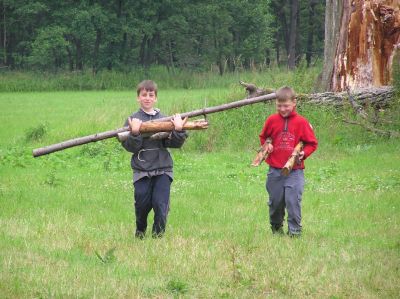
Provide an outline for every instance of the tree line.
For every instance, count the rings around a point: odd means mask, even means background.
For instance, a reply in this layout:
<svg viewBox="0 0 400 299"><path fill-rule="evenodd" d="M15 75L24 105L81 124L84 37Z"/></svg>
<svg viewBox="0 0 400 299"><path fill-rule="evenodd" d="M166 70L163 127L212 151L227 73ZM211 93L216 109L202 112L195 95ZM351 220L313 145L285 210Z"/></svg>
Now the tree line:
<svg viewBox="0 0 400 299"><path fill-rule="evenodd" d="M129 72L138 67L145 68L154 65L162 65L173 71L177 68L191 69L200 71L215 67L222 76L223 72L266 67L275 64L288 66L293 69L302 59L309 65L323 54L325 0L206 0L202 1L190 0L163 0L157 1L135 0L83 0L79 1L71 0L58 1L46 0L1 0L0 5L0 68L7 69L57 71L61 70L80 71L89 69L94 73L104 69Z"/></svg>

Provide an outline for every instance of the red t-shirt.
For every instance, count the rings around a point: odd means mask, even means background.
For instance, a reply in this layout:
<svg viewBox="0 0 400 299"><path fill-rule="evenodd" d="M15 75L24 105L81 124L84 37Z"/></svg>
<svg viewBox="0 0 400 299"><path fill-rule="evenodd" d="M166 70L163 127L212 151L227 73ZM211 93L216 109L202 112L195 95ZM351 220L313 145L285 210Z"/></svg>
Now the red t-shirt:
<svg viewBox="0 0 400 299"><path fill-rule="evenodd" d="M261 144L264 144L265 140L269 137L272 139L273 151L266 160L269 165L276 168L283 168L283 167L291 155L296 145L301 141L304 143L304 159L311 155L317 148L318 143L311 125L305 118L299 115L296 111L292 111L289 116L285 118L278 113L272 115L267 118L261 133L259 136ZM293 169L304 169L304 161L301 161L301 164L295 164Z"/></svg>

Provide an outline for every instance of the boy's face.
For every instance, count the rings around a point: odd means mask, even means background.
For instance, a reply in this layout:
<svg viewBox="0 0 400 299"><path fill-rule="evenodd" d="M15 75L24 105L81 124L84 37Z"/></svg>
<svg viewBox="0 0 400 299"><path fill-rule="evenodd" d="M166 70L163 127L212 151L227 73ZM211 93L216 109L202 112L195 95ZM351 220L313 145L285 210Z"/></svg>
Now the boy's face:
<svg viewBox="0 0 400 299"><path fill-rule="evenodd" d="M137 98L137 100L143 110L147 112L151 112L153 109L154 105L157 101L157 97L156 96L155 91L149 91L145 89L141 89L139 94Z"/></svg>
<svg viewBox="0 0 400 299"><path fill-rule="evenodd" d="M283 117L288 117L292 111L293 111L296 106L296 100L292 100L278 101L277 99L276 103L276 107L279 114Z"/></svg>

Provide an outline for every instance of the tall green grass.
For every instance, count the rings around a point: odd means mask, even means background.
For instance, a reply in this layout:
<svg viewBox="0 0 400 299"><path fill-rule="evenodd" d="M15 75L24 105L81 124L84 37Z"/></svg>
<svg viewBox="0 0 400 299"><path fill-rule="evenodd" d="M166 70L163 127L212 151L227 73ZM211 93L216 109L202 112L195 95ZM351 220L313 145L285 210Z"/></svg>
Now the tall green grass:
<svg viewBox="0 0 400 299"><path fill-rule="evenodd" d="M176 70L170 73L165 67L152 67L148 69L138 69L134 72L127 73L110 71L102 71L94 75L90 72L66 72L58 73L5 71L0 73L0 92L60 91L107 90L134 90L139 82L145 79L150 79L154 80L158 83L161 90L168 89L197 89L220 88L230 88L238 83L239 80L254 82L259 82L260 85L268 87L286 84L287 85L302 85L301 92L307 92L311 90L320 70L320 65L309 68L301 66L294 72L290 72L283 68L275 67L261 71L246 71L231 73L227 73L222 76L214 72L204 72L200 73L187 70Z"/></svg>
<svg viewBox="0 0 400 299"><path fill-rule="evenodd" d="M273 103L259 104L208 116L211 128L203 132L193 132L182 149L173 151L175 177L171 193L171 208L165 238L139 240L133 239L134 221L130 157L116 140L107 140L70 149L35 159L30 155L33 148L75 137L120 127L128 115L137 109L134 90L124 91L0 92L0 175L0 298L78 297L83 298L304 298L397 298L400 292L398 281L400 257L400 201L399 140L381 137L341 121L344 111L299 103L298 111L307 117L313 125L320 144L316 153L306 161L306 185L303 197L303 221L304 233L301 239L274 236L269 232L267 200L265 186L266 164L254 169L249 166L258 146L258 135L267 116L275 111ZM229 79L230 88L178 89L160 88L158 106L166 115L244 98L244 91ZM279 87L287 81L299 92L309 92L312 80L303 74L283 72L247 80L270 87ZM388 128L398 128L398 106L383 112L394 122Z"/></svg>

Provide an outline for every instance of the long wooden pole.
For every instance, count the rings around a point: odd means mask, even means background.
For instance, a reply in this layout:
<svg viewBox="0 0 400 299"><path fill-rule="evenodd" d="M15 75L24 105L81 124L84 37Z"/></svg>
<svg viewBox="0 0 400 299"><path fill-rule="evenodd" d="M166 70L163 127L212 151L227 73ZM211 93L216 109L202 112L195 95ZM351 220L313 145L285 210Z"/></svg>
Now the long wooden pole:
<svg viewBox="0 0 400 299"><path fill-rule="evenodd" d="M109 138L117 137L119 133L129 131L129 127L128 126L114 130L99 133L87 136L77 138L33 150L33 157L37 157L48 154L58 151L88 143L97 141ZM194 117L202 115L210 114L240 107L257 103L275 99L277 94L273 93L261 96L242 100L224 104L217 106L200 109L180 114L182 118L189 117ZM153 122L168 121L174 117L170 116L151 121Z"/></svg>

